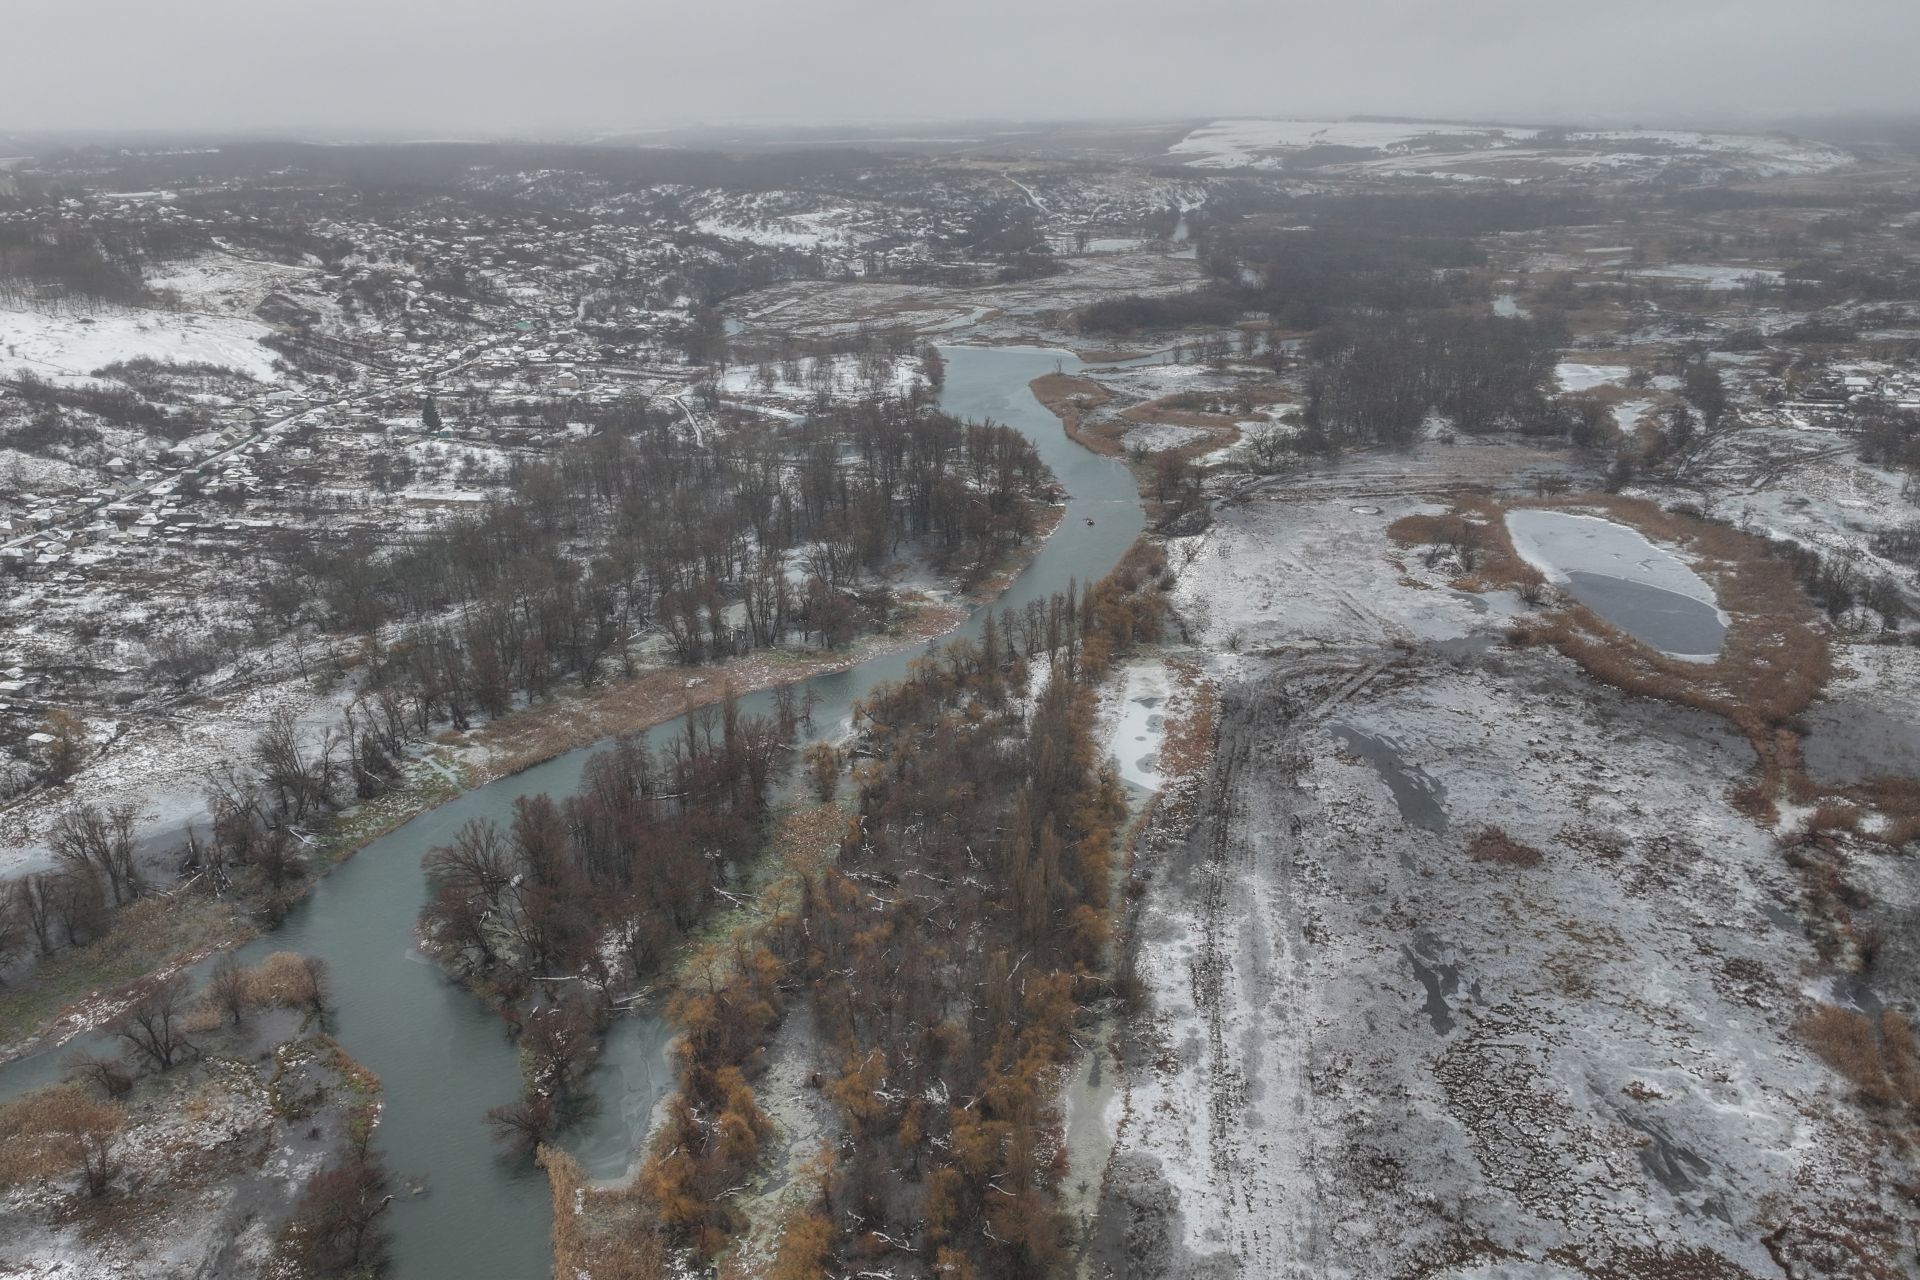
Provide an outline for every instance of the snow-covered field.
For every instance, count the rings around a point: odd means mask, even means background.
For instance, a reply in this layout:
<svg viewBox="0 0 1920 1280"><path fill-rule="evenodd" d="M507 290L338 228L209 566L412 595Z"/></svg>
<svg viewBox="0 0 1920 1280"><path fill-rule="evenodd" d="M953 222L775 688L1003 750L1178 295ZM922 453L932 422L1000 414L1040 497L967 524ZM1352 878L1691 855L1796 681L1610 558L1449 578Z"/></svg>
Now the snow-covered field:
<svg viewBox="0 0 1920 1280"><path fill-rule="evenodd" d="M186 824L206 825L207 775L224 762L245 762L262 730L278 712L294 714L304 745L311 747L338 728L354 690L344 686L330 695L315 693L298 679L258 686L213 706L190 707L168 717L143 717L110 727L118 736L111 750L86 764L73 780L73 791L102 806L133 805L138 829L171 843ZM48 866L45 838L54 813L65 798L39 794L0 815L0 879Z"/></svg>
<svg viewBox="0 0 1920 1280"><path fill-rule="evenodd" d="M1241 119L1218 120L1193 131L1169 149L1169 154L1187 158L1187 163L1200 168L1280 167L1283 159L1277 152L1297 151L1319 146L1338 146L1383 151L1406 148L1413 140L1434 135L1471 138L1486 146L1509 145L1535 137L1536 129L1411 122Z"/></svg>
<svg viewBox="0 0 1920 1280"><path fill-rule="evenodd" d="M1798 920L1800 881L1774 840L1726 799L1754 755L1725 721L1598 686L1553 651L1499 648L1508 593L1466 598L1401 555L1381 530L1399 512L1421 509L1414 486L1487 470L1497 448L1462 462L1431 448L1411 459L1395 494L1377 462L1351 461L1223 508L1189 564L1176 542L1177 606L1197 626L1224 696L1215 770L1198 796L1204 821L1141 854L1151 884L1136 931L1150 1012L1126 1050L1121 1090L1106 1111L1118 1137L1095 1239L1134 1274L1212 1276L1758 1276L1782 1274L1770 1250L1803 1254L1832 1232L1894 1275L1894 1248L1915 1226L1898 1154L1864 1127L1846 1084L1795 1037L1795 1017L1836 997ZM1477 838L1493 826L1525 848L1485 857ZM1440 820L1416 814L1402 784L1418 777ZM1383 748L1363 759L1342 748L1336 726Z"/></svg>
<svg viewBox="0 0 1920 1280"><path fill-rule="evenodd" d="M1147 424L1129 430L1121 439L1124 449L1158 452L1174 449L1211 437L1214 433L1204 429L1170 424Z"/></svg>
<svg viewBox="0 0 1920 1280"><path fill-rule="evenodd" d="M1556 366L1555 375L1562 390L1570 392L1589 390L1600 386L1624 382L1631 372L1630 367L1618 365L1595 365L1576 362L1562 362Z"/></svg>
<svg viewBox="0 0 1920 1280"><path fill-rule="evenodd" d="M718 390L728 395L748 398L809 399L824 392L840 397L857 397L872 394L902 396L925 379L917 357L893 357L884 367L875 368L858 356L846 354L827 357L806 357L790 363L780 362L730 367L717 381Z"/></svg>
<svg viewBox="0 0 1920 1280"><path fill-rule="evenodd" d="M216 252L166 264L162 270L148 273L144 281L151 290L174 294L185 308L196 311L248 315L271 293L304 285L320 272L319 266L295 266L261 261L230 253Z"/></svg>
<svg viewBox="0 0 1920 1280"><path fill-rule="evenodd" d="M1316 147L1338 147L1376 154L1350 162L1383 174L1414 173L1470 180L1520 181L1564 174L1644 180L1679 164L1754 177L1785 177L1829 172L1854 163L1851 154L1836 147L1771 135L1746 135L1667 130L1549 130L1516 126L1431 122L1239 119L1216 120L1191 132L1169 149L1169 157L1198 169L1284 169L1290 157Z"/></svg>
<svg viewBox="0 0 1920 1280"><path fill-rule="evenodd" d="M1645 278L1661 279L1698 284L1713 291L1729 291L1753 284L1778 284L1783 278L1783 272L1771 269L1697 264L1670 264L1666 266L1636 269L1628 274Z"/></svg>
<svg viewBox="0 0 1920 1280"><path fill-rule="evenodd" d="M238 317L220 317L158 311L103 310L91 315L10 307L0 309L0 372L28 371L47 379L84 377L109 364L145 357L162 362L212 364L231 368L260 380L274 380L273 353L258 341L272 331L260 321Z"/></svg>

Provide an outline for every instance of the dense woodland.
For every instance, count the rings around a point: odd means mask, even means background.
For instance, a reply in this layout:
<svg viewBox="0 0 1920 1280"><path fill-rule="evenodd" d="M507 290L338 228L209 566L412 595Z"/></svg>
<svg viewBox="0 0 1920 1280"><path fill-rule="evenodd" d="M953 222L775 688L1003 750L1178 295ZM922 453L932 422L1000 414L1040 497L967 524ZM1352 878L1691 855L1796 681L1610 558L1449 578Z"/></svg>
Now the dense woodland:
<svg viewBox="0 0 1920 1280"><path fill-rule="evenodd" d="M422 932L439 956L497 1004L524 1036L529 1082L524 1098L491 1114L502 1135L531 1145L565 1122L613 994L652 978L673 949L688 938L759 849L770 790L801 713L786 690L771 717L743 713L734 699L689 713L672 739L656 752L643 734L627 737L588 761L579 792L558 801L545 794L519 798L507 827L483 820L470 823L425 859L431 898L421 917ZM588 994L572 994L555 1003L532 993L536 979L584 976Z"/></svg>
<svg viewBox="0 0 1920 1280"><path fill-rule="evenodd" d="M1113 992L1108 945L1124 799L1093 738L1093 689L1117 657L1157 633L1168 576L1158 553L1140 551L1103 583L992 620L978 641L959 641L916 664L906 681L877 691L857 713L855 812L833 868L801 883L795 908L736 938L726 953L702 952L680 984L671 1012L682 1028L680 1085L640 1180L647 1219L666 1245L712 1257L741 1225L728 1194L756 1169L771 1128L752 1091L767 1043L801 991L821 1050L820 1084L840 1118L841 1134L812 1166L814 1200L787 1223L772 1275L791 1278L881 1267L909 1257L948 1276L1042 1275L1063 1261L1066 1236L1058 1205L1060 1131L1050 1094L1054 1069L1071 1055L1082 1007Z"/></svg>
<svg viewBox="0 0 1920 1280"><path fill-rule="evenodd" d="M785 431L749 426L696 438L670 410L629 403L598 414L590 440L515 472L506 495L479 512L385 548L367 534L337 543L295 535L277 554L302 584L275 570L255 586L263 611L290 626L312 615L330 631L397 637L390 656L423 723L504 713L518 697L541 698L564 676L592 684L642 630L659 629L682 661L697 663L799 638L835 648L890 619L890 599L871 571L912 550L971 584L1038 528L1036 506L1051 484L1031 444L1011 428L963 423L919 403L885 400L828 408Z"/></svg>
<svg viewBox="0 0 1920 1280"><path fill-rule="evenodd" d="M307 625L360 638L366 679L340 730L307 742L290 721L274 721L243 761L208 778L209 824L181 852L186 873L206 872L213 888L240 887L277 917L309 870L293 830L390 787L409 744L444 722L459 727L550 696L567 677L591 685L614 665L631 668L630 645L644 630L659 629L680 661L695 663L797 640L837 647L893 619L891 594L870 572L898 556L918 552L938 569L972 583L1033 532L1052 482L1031 445L1012 428L959 422L914 399L826 407L792 428L691 435L674 412L632 402L606 411L587 440L516 472L503 495L479 512L388 545L365 533L334 541L312 531L284 533L254 584L255 615L266 639ZM0 885L0 959L30 949L42 955L99 938L111 925L111 908L138 896L130 817L82 807L63 817L53 836L57 869ZM156 673L185 689L219 661L211 636L157 641Z"/></svg>

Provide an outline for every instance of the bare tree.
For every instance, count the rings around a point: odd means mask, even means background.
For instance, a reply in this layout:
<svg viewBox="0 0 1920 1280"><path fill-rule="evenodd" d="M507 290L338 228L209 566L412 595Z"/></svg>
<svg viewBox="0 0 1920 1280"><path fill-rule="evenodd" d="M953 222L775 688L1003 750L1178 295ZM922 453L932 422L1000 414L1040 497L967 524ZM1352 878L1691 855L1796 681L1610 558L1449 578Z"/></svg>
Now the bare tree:
<svg viewBox="0 0 1920 1280"><path fill-rule="evenodd" d="M280 814L294 821L300 821L311 808L329 808L333 806L335 764L332 758L334 740L330 737L322 743L318 756L310 755L301 742L297 720L290 711L283 709L274 715L267 728L256 741L254 751L263 779L275 794Z"/></svg>
<svg viewBox="0 0 1920 1280"><path fill-rule="evenodd" d="M225 1014L235 1028L240 1027L256 1004L251 976L232 953L222 955L212 971L205 995L208 1002Z"/></svg>
<svg viewBox="0 0 1920 1280"><path fill-rule="evenodd" d="M497 824L480 818L460 827L451 844L434 848L425 858L425 868L429 881L437 887L450 888L465 898L483 898L489 909L497 907L500 895L512 878L513 871L508 849Z"/></svg>
<svg viewBox="0 0 1920 1280"><path fill-rule="evenodd" d="M54 948L53 935L55 912L49 878L45 873L33 873L0 886L0 908L19 922L30 934L41 957L50 954Z"/></svg>
<svg viewBox="0 0 1920 1280"><path fill-rule="evenodd" d="M76 946L93 940L106 932L109 921L105 893L99 881L89 869L76 869L57 872L45 883L53 916L60 924L69 946Z"/></svg>
<svg viewBox="0 0 1920 1280"><path fill-rule="evenodd" d="M296 1211L294 1226L297 1250L312 1271L323 1273L377 1271L384 1259L385 1241L376 1224L393 1199L386 1191L386 1176L376 1157L365 1157L324 1170L311 1181Z"/></svg>
<svg viewBox="0 0 1920 1280"><path fill-rule="evenodd" d="M188 1005L185 979L177 976L164 979L150 979L143 983L136 999L113 1025L115 1031L145 1063L162 1072L170 1070L183 1055L194 1049L185 1034L184 1023Z"/></svg>
<svg viewBox="0 0 1920 1280"><path fill-rule="evenodd" d="M547 1097L536 1094L530 1094L516 1102L493 1108L487 1112L487 1120L494 1130L496 1139L529 1151L537 1147L552 1133L556 1123L554 1106Z"/></svg>
<svg viewBox="0 0 1920 1280"><path fill-rule="evenodd" d="M107 1098L118 1098L129 1092L134 1082L134 1075L125 1059L87 1051L80 1050L61 1058L63 1078L69 1081L83 1081L98 1085Z"/></svg>
<svg viewBox="0 0 1920 1280"><path fill-rule="evenodd" d="M142 886L134 860L133 822L134 808L127 804L105 811L91 804L64 811L55 819L49 838L54 860L69 871L92 874L104 881L115 906L139 896Z"/></svg>
<svg viewBox="0 0 1920 1280"><path fill-rule="evenodd" d="M816 796L823 803L832 800L837 789L843 763L841 752L830 743L818 742L808 747L805 754L807 772Z"/></svg>
<svg viewBox="0 0 1920 1280"><path fill-rule="evenodd" d="M13 903L14 890L11 885L0 885L0 972L18 954L27 950L32 944L31 932Z"/></svg>
<svg viewBox="0 0 1920 1280"><path fill-rule="evenodd" d="M574 997L548 1008L534 1010L528 1017L522 1046L530 1060L530 1074L537 1087L549 1095L561 1095L572 1091L597 1054L598 1042L594 1020L584 1000Z"/></svg>

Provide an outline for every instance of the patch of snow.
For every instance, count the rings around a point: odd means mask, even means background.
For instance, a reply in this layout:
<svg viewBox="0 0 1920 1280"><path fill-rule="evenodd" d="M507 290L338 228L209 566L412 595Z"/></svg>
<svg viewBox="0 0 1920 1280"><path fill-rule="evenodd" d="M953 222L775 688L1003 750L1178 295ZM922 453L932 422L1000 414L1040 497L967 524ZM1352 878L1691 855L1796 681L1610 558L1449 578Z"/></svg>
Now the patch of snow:
<svg viewBox="0 0 1920 1280"><path fill-rule="evenodd" d="M155 311L112 310L89 316L13 307L0 308L0 371L25 371L50 380L64 381L89 375L106 365L144 357L163 362L213 364L232 368L258 380L275 380L273 353L258 341L273 331L258 321L236 317L213 317Z"/></svg>
<svg viewBox="0 0 1920 1280"><path fill-rule="evenodd" d="M1632 371L1628 366L1616 365L1593 365L1575 362L1562 362L1556 366L1555 375L1564 391L1573 392L1587 390L1604 385L1623 382Z"/></svg>

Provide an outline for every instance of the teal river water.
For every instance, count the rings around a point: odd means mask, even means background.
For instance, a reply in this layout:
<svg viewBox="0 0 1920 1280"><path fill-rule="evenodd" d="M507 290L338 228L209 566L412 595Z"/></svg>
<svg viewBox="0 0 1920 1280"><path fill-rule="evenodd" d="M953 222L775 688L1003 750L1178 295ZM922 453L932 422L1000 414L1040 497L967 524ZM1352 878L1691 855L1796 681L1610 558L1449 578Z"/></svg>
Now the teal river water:
<svg viewBox="0 0 1920 1280"><path fill-rule="evenodd" d="M330 966L337 1004L332 1033L383 1082L385 1108L375 1139L400 1184L425 1183L425 1195L397 1195L391 1217L394 1280L544 1280L551 1270L549 1197L543 1173L498 1154L482 1117L488 1108L512 1100L521 1088L515 1050L495 1016L418 954L413 925L426 896L421 857L473 818L507 819L517 796L573 791L592 746L460 795L373 842L316 886L279 929L242 949L243 961L284 949L322 957ZM1015 427L1031 439L1072 499L1060 526L995 607L1008 609L1105 575L1141 531L1142 513L1126 467L1074 444L1027 389L1031 378L1079 364L1067 353L1045 349L948 347L942 408L971 420L988 419ZM621 1176L644 1139L648 1115L671 1081L666 1055L670 1034L658 1015L644 1008L617 1018L591 1081L599 1104L593 1116L563 1139L595 1178ZM869 689L902 676L913 654L898 654L805 682L815 696L814 725L832 733ZM51 1052L0 1067L0 1098L55 1079L59 1054ZM766 711L771 701L765 693L742 700L747 710ZM677 720L652 730L656 742L677 731ZM975 633L986 611L977 609L962 630Z"/></svg>

